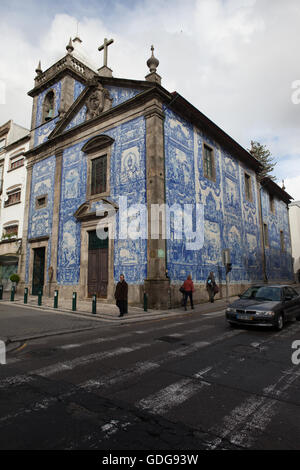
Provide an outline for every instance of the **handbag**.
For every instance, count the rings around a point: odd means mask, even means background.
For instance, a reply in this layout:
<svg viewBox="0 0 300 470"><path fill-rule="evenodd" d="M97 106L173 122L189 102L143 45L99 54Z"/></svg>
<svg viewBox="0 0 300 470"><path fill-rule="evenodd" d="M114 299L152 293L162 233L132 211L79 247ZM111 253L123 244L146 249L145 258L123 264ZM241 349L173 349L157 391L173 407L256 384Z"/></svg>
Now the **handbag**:
<svg viewBox="0 0 300 470"><path fill-rule="evenodd" d="M214 286L214 294L220 293L219 292L219 288L216 283Z"/></svg>
<svg viewBox="0 0 300 470"><path fill-rule="evenodd" d="M185 290L183 286L181 286L179 290L183 295L185 292Z"/></svg>

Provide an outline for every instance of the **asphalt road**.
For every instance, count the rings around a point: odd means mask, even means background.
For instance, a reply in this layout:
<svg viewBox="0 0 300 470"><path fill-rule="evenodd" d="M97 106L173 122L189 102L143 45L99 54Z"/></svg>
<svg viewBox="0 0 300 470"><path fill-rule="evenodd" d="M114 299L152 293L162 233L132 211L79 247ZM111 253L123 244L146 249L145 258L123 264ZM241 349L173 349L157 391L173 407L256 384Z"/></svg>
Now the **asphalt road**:
<svg viewBox="0 0 300 470"><path fill-rule="evenodd" d="M233 329L225 324L223 312L208 314L188 313L176 318L135 324L119 325L103 325L97 329L33 340L8 353L8 363L0 366L0 449L41 449L162 450L241 449L300 449L300 367L291 363L293 340L300 340L300 322L289 323L281 333L253 328Z"/></svg>

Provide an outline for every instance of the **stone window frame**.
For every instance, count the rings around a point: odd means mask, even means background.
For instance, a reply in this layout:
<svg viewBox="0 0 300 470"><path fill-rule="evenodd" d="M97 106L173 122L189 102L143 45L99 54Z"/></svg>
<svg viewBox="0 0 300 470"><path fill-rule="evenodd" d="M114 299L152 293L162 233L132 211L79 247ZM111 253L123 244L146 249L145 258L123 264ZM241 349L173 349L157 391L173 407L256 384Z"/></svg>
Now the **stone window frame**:
<svg viewBox="0 0 300 470"><path fill-rule="evenodd" d="M3 225L3 231L2 235L4 236L9 234L5 231L8 229L17 227L16 228L16 231L11 233L14 233L16 235L16 239L18 237L19 225L19 220L13 220L9 221L4 224Z"/></svg>
<svg viewBox="0 0 300 470"><path fill-rule="evenodd" d="M8 198L11 196L18 194L20 195L19 200L12 202L4 201L4 208L8 207L21 203L22 188L21 185L17 185L14 187L15 186L8 188L7 187L6 194Z"/></svg>
<svg viewBox="0 0 300 470"><path fill-rule="evenodd" d="M269 234L268 225L265 223L263 223L263 231L264 243L265 247L269 248Z"/></svg>
<svg viewBox="0 0 300 470"><path fill-rule="evenodd" d="M203 141L202 144L202 150L203 170L203 176L211 181L216 182L216 173L215 154L215 150L213 146L209 144L205 141ZM211 176L207 174L205 167L205 148L209 149L211 152L211 169L212 173Z"/></svg>
<svg viewBox="0 0 300 470"><path fill-rule="evenodd" d="M96 196L102 196L106 194L107 190L108 170L107 172L108 162L107 153L91 157L90 160L90 166L91 164L90 173L90 188L89 186L90 191L90 195L91 197ZM105 191L99 192L92 192L93 188L93 164L96 160L100 159L104 159L104 157L106 161L105 164L105 173L106 171L105 178Z"/></svg>
<svg viewBox="0 0 300 470"><path fill-rule="evenodd" d="M35 209L38 210L42 209L46 207L47 207L48 203L48 194L42 194L44 195L40 195L35 198ZM43 205L39 205L38 200L45 198L45 203Z"/></svg>
<svg viewBox="0 0 300 470"><path fill-rule="evenodd" d="M87 200L99 199L99 197L105 197L110 196L110 179L111 161L112 145L114 141L111 137L103 135L92 137L85 145L81 150L87 155L87 189L86 194ZM93 194L91 193L92 167L92 160L106 156L106 191L101 193Z"/></svg>
<svg viewBox="0 0 300 470"><path fill-rule="evenodd" d="M250 174L245 171L244 174L244 178L245 194L246 201L253 202L253 193L252 182L252 178ZM247 187L248 187L249 193L248 195Z"/></svg>
<svg viewBox="0 0 300 470"><path fill-rule="evenodd" d="M282 253L285 253L286 249L285 246L285 242L284 231L282 230L280 230L280 248Z"/></svg>
<svg viewBox="0 0 300 470"><path fill-rule="evenodd" d="M269 194L269 202L270 212L273 214L275 214L275 199L273 195L271 194Z"/></svg>
<svg viewBox="0 0 300 470"><path fill-rule="evenodd" d="M24 153L22 152L14 156L11 156L9 159L9 167L7 171L9 172L14 171L24 166L25 162L25 160ZM12 165L15 163L21 161L23 163L13 168Z"/></svg>

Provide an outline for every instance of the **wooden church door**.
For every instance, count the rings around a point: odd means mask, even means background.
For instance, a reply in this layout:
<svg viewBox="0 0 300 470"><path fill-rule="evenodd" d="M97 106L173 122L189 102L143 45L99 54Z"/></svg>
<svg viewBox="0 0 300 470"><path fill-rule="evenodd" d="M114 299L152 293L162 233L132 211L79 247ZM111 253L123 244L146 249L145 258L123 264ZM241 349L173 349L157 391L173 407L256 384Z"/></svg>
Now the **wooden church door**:
<svg viewBox="0 0 300 470"><path fill-rule="evenodd" d="M88 266L88 296L91 296L95 294L99 297L107 297L108 275L108 239L102 240L97 237L96 231L89 232Z"/></svg>
<svg viewBox="0 0 300 470"><path fill-rule="evenodd" d="M44 282L45 257L45 247L41 247L43 248L38 248L34 249L33 269L32 288L32 295L38 295L39 291L43 290Z"/></svg>

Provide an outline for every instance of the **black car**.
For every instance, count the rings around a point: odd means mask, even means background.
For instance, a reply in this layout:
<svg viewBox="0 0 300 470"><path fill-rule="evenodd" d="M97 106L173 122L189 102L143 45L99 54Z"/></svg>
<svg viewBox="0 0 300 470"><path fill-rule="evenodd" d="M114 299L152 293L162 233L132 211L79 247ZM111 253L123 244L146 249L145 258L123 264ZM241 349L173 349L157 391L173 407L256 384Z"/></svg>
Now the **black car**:
<svg viewBox="0 0 300 470"><path fill-rule="evenodd" d="M235 325L239 324L248 325L252 325L274 327L278 330L282 329L285 322L295 319L300 320L300 296L291 286L285 285L255 285L246 290L243 294L239 295L240 299L230 304L226 310L226 318L230 325Z"/></svg>

